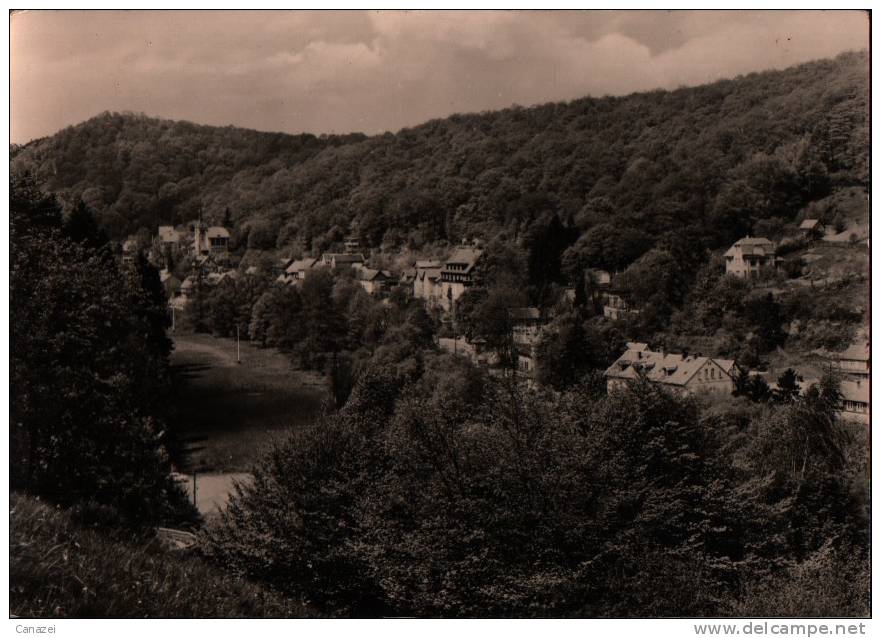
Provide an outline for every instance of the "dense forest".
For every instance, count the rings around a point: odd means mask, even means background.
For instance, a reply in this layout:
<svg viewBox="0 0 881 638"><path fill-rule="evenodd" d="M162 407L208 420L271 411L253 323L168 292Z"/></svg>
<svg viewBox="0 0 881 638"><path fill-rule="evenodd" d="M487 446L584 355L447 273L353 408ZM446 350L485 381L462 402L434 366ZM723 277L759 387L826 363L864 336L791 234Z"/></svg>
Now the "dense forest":
<svg viewBox="0 0 881 638"><path fill-rule="evenodd" d="M80 199L97 212L99 221L116 238L145 227L194 219L201 207L207 219L234 221L240 246L322 251L347 234L353 221L364 246L421 248L434 242L458 242L465 236L523 238L542 217L557 215L592 266L620 270L671 233L691 249L722 246L767 219L791 221L805 204L841 186L866 186L868 179L867 54L850 53L780 71L756 73L699 87L579 100L488 113L455 115L391 134L334 136L269 134L233 128L216 128L126 114L105 114L14 150L13 166L29 170L71 209Z"/></svg>

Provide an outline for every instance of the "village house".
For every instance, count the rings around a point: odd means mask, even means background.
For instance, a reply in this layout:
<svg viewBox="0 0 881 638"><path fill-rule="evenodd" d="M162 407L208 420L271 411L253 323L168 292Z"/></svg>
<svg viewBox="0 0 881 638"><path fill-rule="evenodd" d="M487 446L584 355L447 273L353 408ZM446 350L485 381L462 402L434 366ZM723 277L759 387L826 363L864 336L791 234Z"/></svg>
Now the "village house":
<svg viewBox="0 0 881 638"><path fill-rule="evenodd" d="M322 264L335 269L339 267L362 267L365 261L363 255L359 253L350 254L346 253L324 253L321 258Z"/></svg>
<svg viewBox="0 0 881 638"><path fill-rule="evenodd" d="M303 258L305 259L293 260L286 267L284 272L277 279L278 282L294 285L300 284L305 278L307 273L318 264L318 260L314 258Z"/></svg>
<svg viewBox="0 0 881 638"><path fill-rule="evenodd" d="M587 269L584 274L585 282L590 284L594 287L601 288L608 288L611 284L611 273L605 270L597 269Z"/></svg>
<svg viewBox="0 0 881 638"><path fill-rule="evenodd" d="M775 255L776 245L768 239L747 236L734 244L724 255L726 263L726 274L731 274L743 278L748 278L756 276L763 270L775 267L777 260Z"/></svg>
<svg viewBox="0 0 881 638"><path fill-rule="evenodd" d="M691 394L701 392L709 392L730 395L734 388L734 364L733 360L715 359L707 357L659 352L649 350L647 344L629 342L626 350L605 372L607 387L609 393L625 388L634 381L642 377L649 381L678 393Z"/></svg>
<svg viewBox="0 0 881 638"><path fill-rule="evenodd" d="M230 270L228 271L217 271L208 273L205 275L203 280L206 285L214 286L219 284L225 280L230 279L234 280L239 278L236 270Z"/></svg>
<svg viewBox="0 0 881 638"><path fill-rule="evenodd" d="M344 240L344 249L345 253L350 254L354 254L360 250L360 243L356 236L351 235Z"/></svg>
<svg viewBox="0 0 881 638"><path fill-rule="evenodd" d="M460 247L446 260L441 271L441 284L442 288L440 300L440 305L448 312L452 311L454 305L466 290L479 281L479 262L484 254L480 249L471 247Z"/></svg>
<svg viewBox="0 0 881 638"><path fill-rule="evenodd" d="M423 260L415 263L415 275L413 283L413 297L424 300L428 306L432 307L440 304L441 297L443 293L441 278L442 265L440 262Z"/></svg>
<svg viewBox="0 0 881 638"><path fill-rule="evenodd" d="M230 233L226 228L219 226L215 226L207 227L202 224L197 224L194 230L194 250L196 255L209 255L215 258L222 259L228 258Z"/></svg>
<svg viewBox="0 0 881 638"><path fill-rule="evenodd" d="M489 366L498 364L499 360L498 355L494 352L487 348L485 340L481 339L469 340L464 337L457 337L453 338L445 337L438 338L438 346L440 350L453 354L463 356L477 365Z"/></svg>
<svg viewBox="0 0 881 638"><path fill-rule="evenodd" d="M857 378L856 380L841 380L839 389L842 398L840 415L842 419L851 420L863 423L869 423L869 381Z"/></svg>
<svg viewBox="0 0 881 638"><path fill-rule="evenodd" d="M803 238L811 240L821 238L825 232L825 226L817 219L805 219L799 226L798 230Z"/></svg>
<svg viewBox="0 0 881 638"><path fill-rule="evenodd" d="M385 290L392 278L390 273L386 271L362 267L357 269L356 275L356 279L363 289L368 293L372 295L379 294Z"/></svg>
<svg viewBox="0 0 881 638"><path fill-rule="evenodd" d="M517 353L517 370L530 376L534 375L536 367L536 360L533 351L522 351L518 348Z"/></svg>
<svg viewBox="0 0 881 638"><path fill-rule="evenodd" d="M852 377L856 380L864 380L868 381L870 374L870 350L868 342L864 342L850 345L846 350L835 355L838 367L842 374Z"/></svg>
<svg viewBox="0 0 881 638"><path fill-rule="evenodd" d="M508 318L512 331L512 337L515 344L530 349L536 344L540 336L544 322L539 309L534 307L508 308Z"/></svg>
<svg viewBox="0 0 881 638"><path fill-rule="evenodd" d="M630 291L622 289L607 290L600 295L603 302L603 314L605 318L615 321L619 320L627 316L639 314L641 312L634 307L630 301Z"/></svg>
<svg viewBox="0 0 881 638"><path fill-rule="evenodd" d="M162 248L170 247L174 248L178 247L182 238L182 233L174 228L173 226L158 226L158 239Z"/></svg>

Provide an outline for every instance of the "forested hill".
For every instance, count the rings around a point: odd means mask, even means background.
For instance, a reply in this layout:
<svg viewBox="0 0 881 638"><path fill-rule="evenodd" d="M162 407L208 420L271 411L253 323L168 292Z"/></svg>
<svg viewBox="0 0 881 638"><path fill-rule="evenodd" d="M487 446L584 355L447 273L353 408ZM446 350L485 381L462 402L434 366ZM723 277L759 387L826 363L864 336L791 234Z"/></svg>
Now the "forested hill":
<svg viewBox="0 0 881 638"><path fill-rule="evenodd" d="M570 241L592 231L607 254L598 264L620 268L637 255L623 254L641 243L615 233L621 228L654 242L669 231L706 247L721 246L767 217L791 222L805 204L843 186L868 184L868 57L861 51L776 72L757 73L698 87L573 101L444 118L382 136L296 136L200 126L125 114L106 114L14 150L14 166L31 169L39 180L62 197L67 207L82 197L116 237L142 227L193 219L201 204L208 219L219 221L226 215L236 224L238 239L254 248L301 247L323 250L343 237L354 220L363 243L369 246L408 244L412 247L475 236L488 240L503 232L510 238L522 237L536 221L557 213Z"/></svg>

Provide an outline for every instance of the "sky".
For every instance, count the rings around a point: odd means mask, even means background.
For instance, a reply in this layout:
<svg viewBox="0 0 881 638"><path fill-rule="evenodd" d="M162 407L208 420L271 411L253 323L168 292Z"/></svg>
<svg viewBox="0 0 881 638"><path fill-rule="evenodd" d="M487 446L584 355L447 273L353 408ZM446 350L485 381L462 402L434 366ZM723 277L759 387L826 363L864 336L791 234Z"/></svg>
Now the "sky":
<svg viewBox="0 0 881 638"><path fill-rule="evenodd" d="M332 11L27 11L11 15L10 48L12 142L24 143L107 111L131 111L213 125L232 125L268 131L330 133L395 131L436 117L579 98L694 85L868 48L869 20L863 12L775 11L557 11L549 12L487 11L472 12Z"/></svg>

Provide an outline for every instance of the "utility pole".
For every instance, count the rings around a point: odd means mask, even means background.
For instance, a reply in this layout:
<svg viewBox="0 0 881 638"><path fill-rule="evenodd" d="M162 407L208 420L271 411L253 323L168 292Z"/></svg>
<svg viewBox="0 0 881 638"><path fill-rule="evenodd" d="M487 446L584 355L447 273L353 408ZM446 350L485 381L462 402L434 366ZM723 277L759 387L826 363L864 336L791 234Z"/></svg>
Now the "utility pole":
<svg viewBox="0 0 881 638"><path fill-rule="evenodd" d="M193 505L195 509L197 506L197 482L196 477L197 473L195 469L193 471Z"/></svg>
<svg viewBox="0 0 881 638"><path fill-rule="evenodd" d="M173 303L171 304L172 314L172 332L175 332L175 307Z"/></svg>
<svg viewBox="0 0 881 638"><path fill-rule="evenodd" d="M240 351L239 327L237 324L236 329L236 338L237 360L237 364L241 364Z"/></svg>

